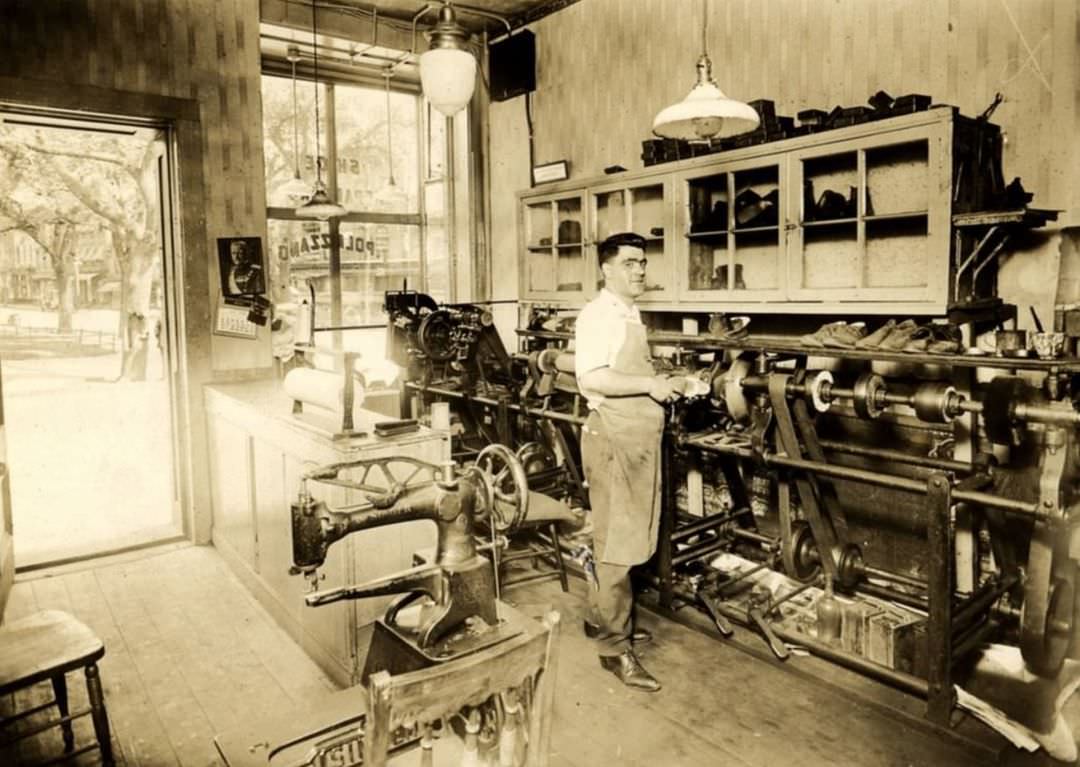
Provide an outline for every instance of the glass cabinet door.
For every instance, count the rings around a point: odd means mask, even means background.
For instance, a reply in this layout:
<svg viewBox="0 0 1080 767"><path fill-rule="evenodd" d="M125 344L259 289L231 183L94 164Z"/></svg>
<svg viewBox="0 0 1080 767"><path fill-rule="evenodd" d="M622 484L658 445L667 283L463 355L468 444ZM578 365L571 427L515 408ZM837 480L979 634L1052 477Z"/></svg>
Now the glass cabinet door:
<svg viewBox="0 0 1080 767"><path fill-rule="evenodd" d="M521 276L523 297L558 298L580 298L588 288L588 269L585 258L583 195L579 192L561 196L550 196L524 201L522 208L522 219L524 246L523 272Z"/></svg>
<svg viewBox="0 0 1080 767"><path fill-rule="evenodd" d="M946 286L948 258L932 265L929 253L940 244L931 236L936 232L949 232L951 205L947 189L935 189L931 182L932 156L940 142L925 127L895 133L886 138L872 135L845 143L845 151L807 150L792 154L792 177L799 186L788 196L800 213L790 239L789 267L790 295L793 300L824 301L864 300L890 302L935 300Z"/></svg>
<svg viewBox="0 0 1080 767"><path fill-rule="evenodd" d="M671 301L675 298L673 262L666 233L672 218L670 183L662 180L595 189L590 192L592 211L592 236L589 251L591 261L598 265L598 247L604 240L614 234L628 232L639 234L646 239L645 256L647 261L644 293L638 298L639 302ZM597 278L602 276L597 266Z"/></svg>
<svg viewBox="0 0 1080 767"><path fill-rule="evenodd" d="M681 295L689 300L751 302L779 298L784 288L782 216L785 202L781 193L781 163L765 164L733 163L720 172L686 175L683 179L685 248L681 251L678 265Z"/></svg>

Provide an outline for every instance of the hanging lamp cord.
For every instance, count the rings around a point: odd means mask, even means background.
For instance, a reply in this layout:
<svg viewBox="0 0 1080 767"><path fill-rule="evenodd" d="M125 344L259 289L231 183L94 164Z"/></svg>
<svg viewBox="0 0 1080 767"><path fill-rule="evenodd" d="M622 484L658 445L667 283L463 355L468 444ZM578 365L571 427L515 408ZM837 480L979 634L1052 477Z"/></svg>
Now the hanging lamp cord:
<svg viewBox="0 0 1080 767"><path fill-rule="evenodd" d="M391 98L390 81L392 74L392 69L388 68L384 73L386 97L387 142L387 158L389 173L388 186L395 186L395 181L393 171L392 128L391 125Z"/></svg>
<svg viewBox="0 0 1080 767"><path fill-rule="evenodd" d="M317 174L317 182L321 184L320 145L321 141L319 107L319 95L318 90L319 86L318 63L317 22L316 1L312 0L313 46L313 62L315 97L315 111L316 131L315 162Z"/></svg>
<svg viewBox="0 0 1080 767"><path fill-rule="evenodd" d="M300 178L299 161L299 140L297 100L296 59L299 50L297 47L296 52L291 61L292 75L292 91L293 121L294 143L293 149L294 153L294 174L296 178Z"/></svg>
<svg viewBox="0 0 1080 767"><path fill-rule="evenodd" d="M706 58L708 55L708 20L709 16L708 9L708 4L709 0L702 0L703 17L702 34L702 46L703 54Z"/></svg>

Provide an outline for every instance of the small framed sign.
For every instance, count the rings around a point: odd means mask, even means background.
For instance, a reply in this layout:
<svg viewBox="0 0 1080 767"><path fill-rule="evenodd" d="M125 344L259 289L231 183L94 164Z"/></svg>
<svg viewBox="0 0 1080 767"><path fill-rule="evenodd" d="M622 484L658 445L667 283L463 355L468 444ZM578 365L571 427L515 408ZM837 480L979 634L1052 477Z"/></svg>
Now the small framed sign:
<svg viewBox="0 0 1080 767"><path fill-rule="evenodd" d="M533 180L533 185L538 184L564 180L569 179L568 162L564 160L554 162L534 166L532 170Z"/></svg>
<svg viewBox="0 0 1080 767"><path fill-rule="evenodd" d="M250 307L230 303L223 299L218 304L214 327L214 334L250 339L256 339L257 325L248 318Z"/></svg>

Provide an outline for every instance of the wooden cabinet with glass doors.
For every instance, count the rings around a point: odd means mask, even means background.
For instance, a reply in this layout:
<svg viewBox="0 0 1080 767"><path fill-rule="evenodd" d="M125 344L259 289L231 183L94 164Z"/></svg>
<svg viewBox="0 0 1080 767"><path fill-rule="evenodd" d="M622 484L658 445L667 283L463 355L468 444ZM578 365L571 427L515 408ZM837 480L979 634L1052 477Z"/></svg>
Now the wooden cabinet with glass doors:
<svg viewBox="0 0 1080 767"><path fill-rule="evenodd" d="M654 310L893 314L941 314L949 303L954 185L974 183L962 173L954 173L954 145L959 145L957 118L951 108L935 109L653 167L631 173L569 182L520 193L522 228L521 298L526 301L556 301L572 306L589 299L597 287L596 245L612 232L631 230L648 238L647 291L639 300Z"/></svg>

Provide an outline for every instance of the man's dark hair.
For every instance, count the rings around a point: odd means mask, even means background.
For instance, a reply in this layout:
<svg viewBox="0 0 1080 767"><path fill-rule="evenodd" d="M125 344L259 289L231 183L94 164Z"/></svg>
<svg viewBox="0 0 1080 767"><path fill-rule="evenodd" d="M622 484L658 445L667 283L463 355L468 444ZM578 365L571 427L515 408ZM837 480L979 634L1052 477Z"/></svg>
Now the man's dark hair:
<svg viewBox="0 0 1080 767"><path fill-rule="evenodd" d="M598 248L599 262L601 265L617 255L620 247L627 246L644 250L646 246L646 240L640 235L630 232L615 233L602 241Z"/></svg>

